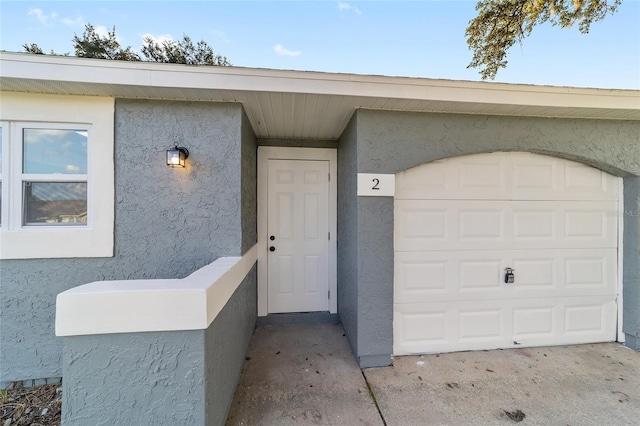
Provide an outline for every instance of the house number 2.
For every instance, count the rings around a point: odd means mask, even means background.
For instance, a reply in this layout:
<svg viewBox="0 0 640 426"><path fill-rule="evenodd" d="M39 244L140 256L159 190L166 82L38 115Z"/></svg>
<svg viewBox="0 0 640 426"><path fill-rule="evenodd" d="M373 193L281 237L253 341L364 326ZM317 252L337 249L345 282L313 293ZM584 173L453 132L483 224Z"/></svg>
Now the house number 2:
<svg viewBox="0 0 640 426"><path fill-rule="evenodd" d="M395 192L395 174L362 173L358 173L357 178L357 195L360 196L389 197L393 197Z"/></svg>

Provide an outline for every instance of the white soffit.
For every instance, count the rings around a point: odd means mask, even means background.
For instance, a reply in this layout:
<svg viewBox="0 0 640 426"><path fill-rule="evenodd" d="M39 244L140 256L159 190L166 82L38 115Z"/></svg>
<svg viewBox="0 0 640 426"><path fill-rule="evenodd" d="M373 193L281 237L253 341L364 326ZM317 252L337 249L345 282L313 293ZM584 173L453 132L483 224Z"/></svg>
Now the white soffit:
<svg viewBox="0 0 640 426"><path fill-rule="evenodd" d="M227 67L195 66L141 62L127 62L1 52L0 57L0 89L8 91L105 96L120 98L236 102L242 103L257 136L266 138L337 139L357 108L378 110L572 118L640 120L640 91L578 88L377 76Z"/></svg>

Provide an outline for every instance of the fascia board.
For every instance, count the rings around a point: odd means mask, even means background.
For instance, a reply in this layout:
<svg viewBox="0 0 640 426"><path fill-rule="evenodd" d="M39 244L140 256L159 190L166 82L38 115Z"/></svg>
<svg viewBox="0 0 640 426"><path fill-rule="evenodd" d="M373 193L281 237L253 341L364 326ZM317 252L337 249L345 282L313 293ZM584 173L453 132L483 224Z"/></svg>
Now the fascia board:
<svg viewBox="0 0 640 426"><path fill-rule="evenodd" d="M3 53L0 57L0 77L85 83L100 85L115 85L157 88L188 89L296 93L373 98L387 98L504 105L512 105L557 108L592 108L632 110L640 109L640 90L595 89L427 79L420 78L392 77L241 68L233 67L211 67L139 62L123 62L75 58Z"/></svg>

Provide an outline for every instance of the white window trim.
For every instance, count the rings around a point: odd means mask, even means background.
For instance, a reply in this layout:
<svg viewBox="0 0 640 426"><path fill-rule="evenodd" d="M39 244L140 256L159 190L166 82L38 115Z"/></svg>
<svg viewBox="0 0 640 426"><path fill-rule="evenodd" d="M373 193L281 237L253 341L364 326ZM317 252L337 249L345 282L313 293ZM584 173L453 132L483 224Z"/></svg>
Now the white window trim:
<svg viewBox="0 0 640 426"><path fill-rule="evenodd" d="M3 199L7 190L0 236L0 259L66 258L77 257L112 257L114 244L114 98L70 96L1 92L0 103L3 125ZM22 155L21 132L22 127L75 128L81 125L89 130L89 140L87 165L88 221L86 226L22 226L22 172L21 161ZM7 131L8 137L5 143L5 127L9 127Z"/></svg>
<svg viewBox="0 0 640 426"><path fill-rule="evenodd" d="M9 181L10 167L9 144L8 136L9 134L9 122L0 121L2 136L2 172L0 173L2 180L1 179L2 197L2 207L0 207L0 229L4 229L8 227L9 215L9 187L8 189Z"/></svg>

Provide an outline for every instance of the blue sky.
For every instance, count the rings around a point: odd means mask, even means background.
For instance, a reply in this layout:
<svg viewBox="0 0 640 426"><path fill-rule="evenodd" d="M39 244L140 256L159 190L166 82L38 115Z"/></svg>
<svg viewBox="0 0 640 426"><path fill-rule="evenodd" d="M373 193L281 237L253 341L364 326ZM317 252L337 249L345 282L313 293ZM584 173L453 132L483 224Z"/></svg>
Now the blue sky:
<svg viewBox="0 0 640 426"><path fill-rule="evenodd" d="M2 1L0 5L0 49L20 52L23 43L36 43L47 52L53 49L58 53L73 52L71 40L74 34L81 34L86 23L92 23L100 32L113 26L122 45L140 49L143 35L150 34L159 39L166 37L176 39L187 33L194 41L203 39L236 66L465 80L480 80L477 70L466 68L471 58L464 35L467 24L475 15L475 1L151 1ZM640 89L640 0L625 0L617 13L593 25L590 34L582 35L576 28L564 29L547 25L537 29L523 44L514 46L508 54L509 66L499 72L495 81L515 83L631 89Z"/></svg>

